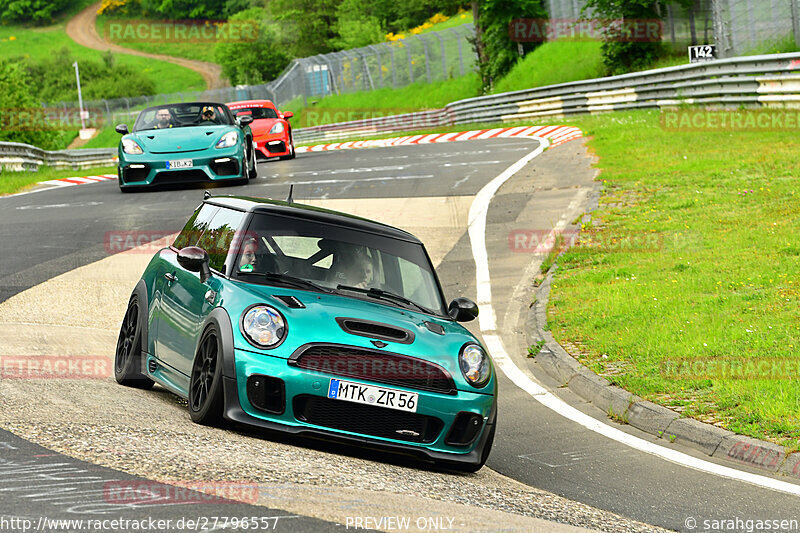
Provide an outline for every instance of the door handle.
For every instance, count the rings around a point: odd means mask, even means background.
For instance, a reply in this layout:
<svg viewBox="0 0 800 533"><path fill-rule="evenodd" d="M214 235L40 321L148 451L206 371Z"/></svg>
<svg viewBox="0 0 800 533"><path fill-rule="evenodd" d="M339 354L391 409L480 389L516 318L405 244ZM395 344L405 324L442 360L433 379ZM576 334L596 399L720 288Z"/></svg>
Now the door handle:
<svg viewBox="0 0 800 533"><path fill-rule="evenodd" d="M177 280L177 277L172 273L166 273L164 276L167 281L169 282L173 282Z"/></svg>

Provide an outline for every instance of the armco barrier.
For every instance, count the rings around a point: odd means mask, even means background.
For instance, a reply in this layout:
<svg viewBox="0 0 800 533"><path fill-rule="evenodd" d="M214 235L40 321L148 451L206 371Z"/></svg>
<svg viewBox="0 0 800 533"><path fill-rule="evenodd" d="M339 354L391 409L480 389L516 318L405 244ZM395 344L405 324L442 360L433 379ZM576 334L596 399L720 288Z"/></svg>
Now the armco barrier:
<svg viewBox="0 0 800 533"><path fill-rule="evenodd" d="M508 122L581 113L590 113L647 108L663 108L684 105L709 105L731 107L800 107L800 53L729 58L705 63L690 64L596 79L573 82L456 101L439 110L295 129L295 142L323 142L336 139L362 137L379 132L411 131L446 125L486 122Z"/></svg>
<svg viewBox="0 0 800 533"><path fill-rule="evenodd" d="M296 143L329 142L344 138L362 138L377 134L431 129L441 126L487 122L510 122L580 113L593 113L644 108L666 108L684 105L699 105L733 107L800 107L800 53L740 57L671 67L596 79L579 81L456 101L441 109L294 129ZM45 151L26 144L0 142L0 164L6 170L34 169L43 164L59 168L82 168L112 164L116 149Z"/></svg>
<svg viewBox="0 0 800 533"><path fill-rule="evenodd" d="M116 164L117 148L84 149L53 151L47 151L24 143L0 142L0 165L3 171L37 170L42 165L58 169L80 169L103 166L110 166Z"/></svg>

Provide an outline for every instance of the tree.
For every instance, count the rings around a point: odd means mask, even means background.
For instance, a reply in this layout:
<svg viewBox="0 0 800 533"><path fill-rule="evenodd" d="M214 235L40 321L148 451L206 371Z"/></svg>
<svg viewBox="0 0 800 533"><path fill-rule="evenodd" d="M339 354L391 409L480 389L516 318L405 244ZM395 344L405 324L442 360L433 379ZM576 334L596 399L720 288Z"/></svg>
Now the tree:
<svg viewBox="0 0 800 533"><path fill-rule="evenodd" d="M272 0L268 5L268 14L270 19L276 22L276 37L287 57L305 57L333 51L331 44L333 39L337 37L335 31L337 19L337 9L342 0Z"/></svg>
<svg viewBox="0 0 800 533"><path fill-rule="evenodd" d="M520 44L523 56L541 43L519 43L512 41L509 32L509 25L514 19L521 18L543 19L548 17L542 0L480 0L472 2L474 20L476 31L475 44L484 91L488 91L496 80L506 74L521 57L520 50Z"/></svg>
<svg viewBox="0 0 800 533"><path fill-rule="evenodd" d="M255 40L228 41L220 40L215 46L215 60L223 67L223 73L233 85L242 84L258 84L270 81L277 77L290 61L290 57L279 43L276 35L275 26L267 17L267 13L262 8L252 8L236 14L230 18L228 22L239 22L258 21L258 31Z"/></svg>
<svg viewBox="0 0 800 533"><path fill-rule="evenodd" d="M633 35L632 25L661 19L658 0L588 0L582 13L592 10L594 17L603 20L616 22L606 27L603 38L602 51L606 68L610 74L620 74L645 68L652 64L662 53L662 46L660 38L647 40L636 40ZM677 0L680 5L690 6L694 0Z"/></svg>
<svg viewBox="0 0 800 533"><path fill-rule="evenodd" d="M62 131L45 131L42 127L42 115L43 111L39 103L29 88L30 79L23 65L19 63L10 61L0 61L0 141L6 141L26 143L45 149L57 149L62 147L65 137L75 135L75 130L69 133Z"/></svg>

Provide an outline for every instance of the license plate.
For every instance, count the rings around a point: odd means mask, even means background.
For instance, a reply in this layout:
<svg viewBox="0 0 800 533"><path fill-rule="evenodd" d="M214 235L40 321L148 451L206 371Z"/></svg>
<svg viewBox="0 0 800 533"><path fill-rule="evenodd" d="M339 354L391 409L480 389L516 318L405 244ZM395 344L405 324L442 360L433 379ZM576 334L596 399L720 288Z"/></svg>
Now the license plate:
<svg viewBox="0 0 800 533"><path fill-rule="evenodd" d="M184 159L182 160L171 160L167 161L166 167L167 169L188 168L193 167L193 159Z"/></svg>
<svg viewBox="0 0 800 533"><path fill-rule="evenodd" d="M362 404L373 405L410 412L416 412L418 401L418 394L392 389L367 385L336 379L330 379L327 398L349 401Z"/></svg>

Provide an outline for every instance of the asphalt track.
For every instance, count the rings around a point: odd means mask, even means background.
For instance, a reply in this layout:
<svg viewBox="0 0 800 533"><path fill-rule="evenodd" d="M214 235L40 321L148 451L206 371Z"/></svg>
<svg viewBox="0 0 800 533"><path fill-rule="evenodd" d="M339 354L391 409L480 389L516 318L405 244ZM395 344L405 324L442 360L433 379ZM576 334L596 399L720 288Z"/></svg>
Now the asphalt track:
<svg viewBox="0 0 800 533"><path fill-rule="evenodd" d="M690 517L701 526L706 519L798 519L796 497L696 471L632 449L591 432L545 408L501 375L500 390L500 426L488 467L527 484L643 522L675 530L692 531ZM131 230L178 231L201 196L202 188L157 191L133 195L121 195L113 182L51 190L0 200L0 241L9 253L0 254L0 302L53 277L107 257L108 233ZM523 139L493 140L340 152L303 154L293 161L260 164L260 178L246 187L219 188L216 192L285 198L289 183L295 183L295 200L349 201L391 198L465 197L465 206L481 187L535 147L534 141ZM577 140L544 153L512 178L499 191L488 208L487 245L495 306L504 343L519 367L525 367L560 398L597 419L605 420L605 415L546 378L524 355L524 344L520 339L526 303L515 291L523 271L535 257L512 247L508 236L517 229L545 232L564 216L571 220L585 210L596 190L586 152ZM442 233L449 243L429 243L437 234L435 228L420 237L430 246L446 251L438 269L448 298L463 295L475 298L475 267L466 230ZM628 426L615 427L649 441L653 438ZM25 442L3 433L0 441L17 442L17 448L25 449ZM24 511L37 516L45 512L33 504ZM709 459L694 451L672 446L690 455ZM769 475L743 466L742 470Z"/></svg>

